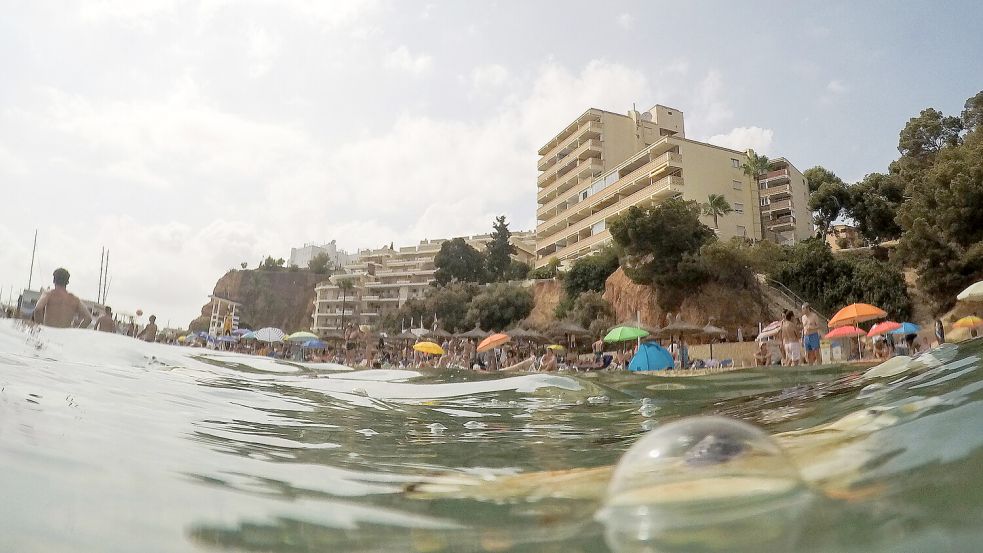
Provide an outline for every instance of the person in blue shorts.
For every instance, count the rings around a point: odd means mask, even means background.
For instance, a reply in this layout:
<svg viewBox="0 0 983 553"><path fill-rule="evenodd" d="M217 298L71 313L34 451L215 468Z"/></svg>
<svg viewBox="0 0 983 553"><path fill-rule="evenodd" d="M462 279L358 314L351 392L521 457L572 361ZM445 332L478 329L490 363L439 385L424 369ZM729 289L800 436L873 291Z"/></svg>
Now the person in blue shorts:
<svg viewBox="0 0 983 553"><path fill-rule="evenodd" d="M803 346L805 353L805 364L819 364L820 334L821 323L818 315L807 303L802 305L802 313L801 320L803 327Z"/></svg>

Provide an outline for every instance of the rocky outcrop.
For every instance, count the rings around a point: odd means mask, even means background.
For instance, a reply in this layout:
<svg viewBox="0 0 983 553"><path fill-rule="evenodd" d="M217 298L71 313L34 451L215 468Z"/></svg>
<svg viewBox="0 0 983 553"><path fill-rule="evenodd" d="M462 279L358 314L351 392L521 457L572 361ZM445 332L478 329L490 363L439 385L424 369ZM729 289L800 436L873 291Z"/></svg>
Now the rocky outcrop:
<svg viewBox="0 0 983 553"><path fill-rule="evenodd" d="M555 320L555 312L556 308L563 296L563 290L561 282L556 279L547 279L545 280L535 280L531 287L534 299L534 307L532 311L525 321L528 325L539 328L544 328Z"/></svg>
<svg viewBox="0 0 983 553"><path fill-rule="evenodd" d="M243 304L240 325L255 329L267 326L280 328L288 332L310 328L313 309L314 289L317 282L326 279L326 275L315 274L307 270L289 271L232 270L221 277L217 282L213 290L213 295ZM194 330L206 330L213 305L209 302L203 306L201 315L191 323L190 328Z"/></svg>
<svg viewBox="0 0 983 553"><path fill-rule="evenodd" d="M693 324L706 324L712 317L715 325L727 330L733 335L739 326L745 328L745 334L756 331L759 322L767 323L778 317L771 311L760 290L756 288L738 289L717 283L709 283L701 288L699 292L684 299L679 310L682 319ZM664 326L667 314L658 306L658 291L652 287L635 283L620 268L607 279L603 298L611 304L617 321L635 320L640 314L641 323L651 326Z"/></svg>

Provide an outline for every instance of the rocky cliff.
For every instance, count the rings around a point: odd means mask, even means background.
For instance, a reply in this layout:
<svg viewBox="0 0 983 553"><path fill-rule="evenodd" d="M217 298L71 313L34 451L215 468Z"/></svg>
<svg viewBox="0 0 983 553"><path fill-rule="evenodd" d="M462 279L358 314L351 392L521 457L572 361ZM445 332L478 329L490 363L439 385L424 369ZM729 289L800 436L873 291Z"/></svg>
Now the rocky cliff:
<svg viewBox="0 0 983 553"><path fill-rule="evenodd" d="M548 279L546 280L536 280L532 286L532 290L534 299L534 307L531 313L525 320L529 325L539 328L544 328L555 319L555 310L563 296L563 290L561 282L556 279Z"/></svg>
<svg viewBox="0 0 983 553"><path fill-rule="evenodd" d="M687 297L679 308L683 321L704 325L712 318L715 325L725 329L733 336L738 326L744 327L746 335L752 328L755 332L759 322L767 323L777 318L777 314L773 313L759 289L736 289L716 283L711 283L702 287L699 293ZM665 326L666 314L658 306L658 293L654 288L634 283L620 268L607 279L603 296L611 305L617 321L635 320L637 312L643 324L654 326Z"/></svg>
<svg viewBox="0 0 983 553"><path fill-rule="evenodd" d="M213 290L213 295L243 304L240 325L253 329L269 326L280 328L288 332L310 328L315 284L327 277L306 270L288 271L233 270L222 276L217 282ZM201 315L190 324L191 330L206 330L213 305L209 302L203 306Z"/></svg>

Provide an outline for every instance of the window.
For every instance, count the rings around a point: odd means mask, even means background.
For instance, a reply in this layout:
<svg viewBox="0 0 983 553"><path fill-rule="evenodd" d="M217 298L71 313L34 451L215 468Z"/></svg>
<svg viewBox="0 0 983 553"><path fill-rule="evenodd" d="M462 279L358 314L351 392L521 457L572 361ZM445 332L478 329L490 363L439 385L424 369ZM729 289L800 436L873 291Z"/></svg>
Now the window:
<svg viewBox="0 0 983 553"><path fill-rule="evenodd" d="M731 159L732 167L735 168L740 168L741 166L740 161L737 159L733 158Z"/></svg>
<svg viewBox="0 0 983 553"><path fill-rule="evenodd" d="M744 204L742 203L735 202L733 205L734 212L738 214L743 214L744 212Z"/></svg>
<svg viewBox="0 0 983 553"><path fill-rule="evenodd" d="M760 199L760 205L762 206L766 206L770 205L770 197L763 197L761 198Z"/></svg>
<svg viewBox="0 0 983 553"><path fill-rule="evenodd" d="M734 190L742 190L743 188L743 184L741 181L737 180L733 180L732 182L732 186Z"/></svg>
<svg viewBox="0 0 983 553"><path fill-rule="evenodd" d="M736 228L736 235L738 236L742 236L742 237L746 236L746 227L742 225L737 225Z"/></svg>
<svg viewBox="0 0 983 553"><path fill-rule="evenodd" d="M580 193L580 200L582 201L587 199L587 198L590 194L590 190L589 188L584 190Z"/></svg>
<svg viewBox="0 0 983 553"><path fill-rule="evenodd" d="M595 235L605 230L606 228L606 221L603 220L593 225L592 224L591 235Z"/></svg>

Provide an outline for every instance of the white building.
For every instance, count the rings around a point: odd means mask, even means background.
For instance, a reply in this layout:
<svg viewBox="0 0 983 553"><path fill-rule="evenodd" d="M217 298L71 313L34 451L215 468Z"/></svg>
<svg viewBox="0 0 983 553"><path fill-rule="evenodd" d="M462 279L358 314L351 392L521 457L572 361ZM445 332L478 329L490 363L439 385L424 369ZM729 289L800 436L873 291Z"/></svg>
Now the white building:
<svg viewBox="0 0 983 553"><path fill-rule="evenodd" d="M343 250L338 250L335 239L330 242L322 245L306 244L299 248L292 248L287 266L296 265L301 268L306 268L311 260L316 256L322 253L326 254L335 267L341 267L355 262L358 257Z"/></svg>

